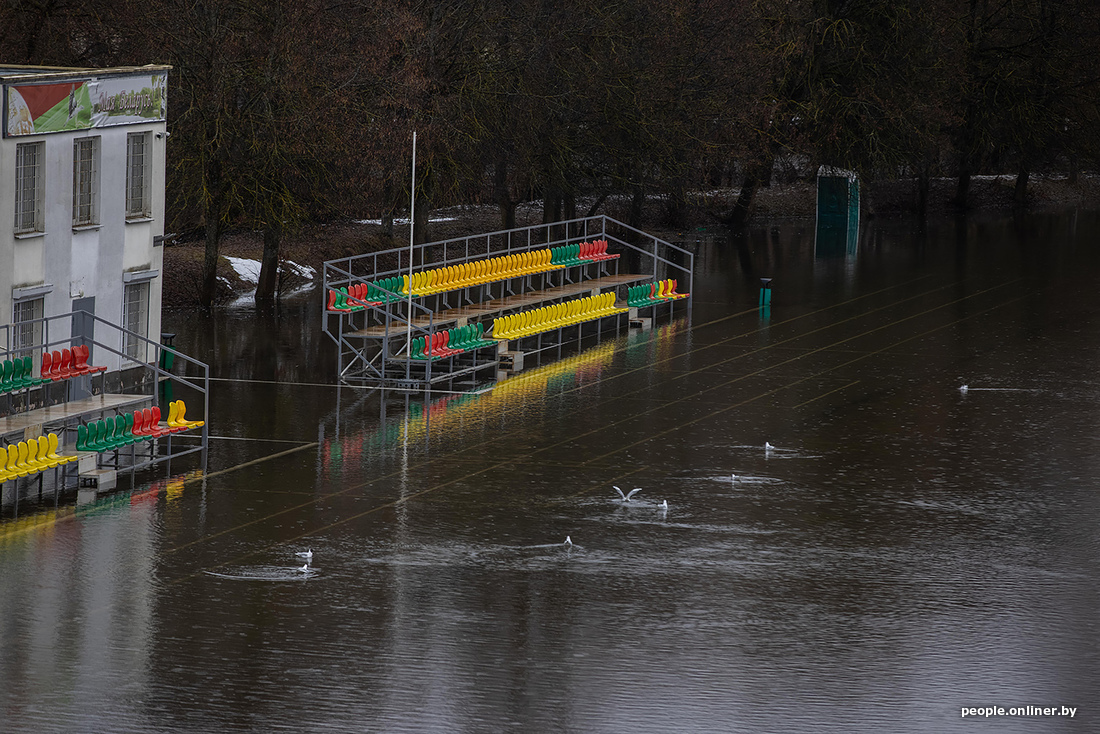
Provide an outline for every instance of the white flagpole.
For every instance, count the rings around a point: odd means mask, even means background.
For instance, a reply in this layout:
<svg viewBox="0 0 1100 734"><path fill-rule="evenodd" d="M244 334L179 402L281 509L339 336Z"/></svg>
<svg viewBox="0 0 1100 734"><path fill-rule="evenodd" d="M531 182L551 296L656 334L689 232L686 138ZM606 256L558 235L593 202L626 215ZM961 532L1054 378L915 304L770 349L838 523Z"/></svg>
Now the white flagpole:
<svg viewBox="0 0 1100 734"><path fill-rule="evenodd" d="M412 166L410 204L410 220L408 277L407 320L407 341L408 357L406 361L406 379L408 379L411 366L411 331L412 327L411 323L413 315L412 307L414 238L415 218L416 154L416 144L417 134L414 129L412 148Z"/></svg>

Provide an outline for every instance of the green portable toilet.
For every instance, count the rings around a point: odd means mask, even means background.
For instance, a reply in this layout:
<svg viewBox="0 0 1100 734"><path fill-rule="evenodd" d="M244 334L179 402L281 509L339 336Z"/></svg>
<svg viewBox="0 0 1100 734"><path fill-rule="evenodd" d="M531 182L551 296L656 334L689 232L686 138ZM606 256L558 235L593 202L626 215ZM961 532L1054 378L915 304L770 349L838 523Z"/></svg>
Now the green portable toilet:
<svg viewBox="0 0 1100 734"><path fill-rule="evenodd" d="M822 258L843 255L854 258L857 252L860 211L860 184L856 172L825 166L818 170L815 245L815 255Z"/></svg>

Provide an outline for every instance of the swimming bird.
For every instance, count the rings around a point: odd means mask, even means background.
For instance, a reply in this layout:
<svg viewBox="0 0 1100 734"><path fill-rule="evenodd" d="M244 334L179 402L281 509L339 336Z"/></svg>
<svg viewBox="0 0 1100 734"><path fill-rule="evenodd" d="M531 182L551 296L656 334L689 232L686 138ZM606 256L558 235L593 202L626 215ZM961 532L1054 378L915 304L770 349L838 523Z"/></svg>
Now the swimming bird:
<svg viewBox="0 0 1100 734"><path fill-rule="evenodd" d="M568 534L563 544L564 545L570 548L573 544L569 535L568 537Z"/></svg>
<svg viewBox="0 0 1100 734"><path fill-rule="evenodd" d="M663 500L661 504L657 506L659 510L666 511L668 510L668 507L667 500Z"/></svg>
<svg viewBox="0 0 1100 734"><path fill-rule="evenodd" d="M731 482L736 482L736 478L737 480L736 474L731 474Z"/></svg>
<svg viewBox="0 0 1100 734"><path fill-rule="evenodd" d="M302 552L296 552L296 556L304 558L311 561L313 553L311 548L306 551Z"/></svg>
<svg viewBox="0 0 1100 734"><path fill-rule="evenodd" d="M766 441L764 447L766 452L774 449L775 447L770 444L770 443Z"/></svg>
<svg viewBox="0 0 1100 734"><path fill-rule="evenodd" d="M306 564L296 570L300 571L299 572L305 573L309 573L311 570L309 564Z"/></svg>
<svg viewBox="0 0 1100 734"><path fill-rule="evenodd" d="M967 384L963 384L959 389L962 394L966 394L967 393L969 388Z"/></svg>
<svg viewBox="0 0 1100 734"><path fill-rule="evenodd" d="M613 487L619 494L622 502L629 502L632 496L638 492L642 491L642 488L636 488L632 489L629 493L624 494L622 490L618 487L613 485Z"/></svg>

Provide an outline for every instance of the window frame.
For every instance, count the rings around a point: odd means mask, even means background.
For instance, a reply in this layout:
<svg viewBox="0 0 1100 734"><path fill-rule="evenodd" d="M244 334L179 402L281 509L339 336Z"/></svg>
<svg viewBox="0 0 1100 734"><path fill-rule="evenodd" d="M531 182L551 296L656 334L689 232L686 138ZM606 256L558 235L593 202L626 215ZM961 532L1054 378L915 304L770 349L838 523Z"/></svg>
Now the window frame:
<svg viewBox="0 0 1100 734"><path fill-rule="evenodd" d="M39 357L44 339L44 295L34 298L26 298L14 300L12 310L12 354L21 357L29 355L33 357L36 371L38 367ZM24 313L29 309L30 314Z"/></svg>
<svg viewBox="0 0 1100 734"><path fill-rule="evenodd" d="M151 198L151 163L152 133L148 131L127 133L126 164L126 221L150 219L152 215ZM140 140L140 151L136 150L138 146Z"/></svg>
<svg viewBox="0 0 1100 734"><path fill-rule="evenodd" d="M97 226L100 222L99 212L100 168L100 136L75 139L73 143L73 209L72 224L74 228Z"/></svg>
<svg viewBox="0 0 1100 734"><path fill-rule="evenodd" d="M44 141L17 143L15 163L16 174L14 198L14 232L16 236L34 234L44 232L43 202L44 194ZM33 152L33 161L28 165L27 156ZM28 193L31 198L27 201Z"/></svg>
<svg viewBox="0 0 1100 734"><path fill-rule="evenodd" d="M148 279L124 284L123 292L121 325L123 329L121 350L127 359L134 362L146 362L145 344L137 336L148 339L150 315L149 311L150 285ZM137 314L132 310L136 308Z"/></svg>

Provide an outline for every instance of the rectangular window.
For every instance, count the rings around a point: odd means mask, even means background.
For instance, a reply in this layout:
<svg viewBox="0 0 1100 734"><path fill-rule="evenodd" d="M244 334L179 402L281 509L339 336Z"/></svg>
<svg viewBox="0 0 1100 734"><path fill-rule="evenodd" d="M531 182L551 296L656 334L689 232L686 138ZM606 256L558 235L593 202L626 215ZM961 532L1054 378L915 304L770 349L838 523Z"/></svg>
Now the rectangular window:
<svg viewBox="0 0 1100 734"><path fill-rule="evenodd" d="M44 298L35 298L15 302L13 308L13 351L17 357L32 355L37 359L38 350L43 342L43 324Z"/></svg>
<svg viewBox="0 0 1100 734"><path fill-rule="evenodd" d="M126 194L126 219L145 218L151 217L150 172L150 147L151 133L147 132L127 134L127 171Z"/></svg>
<svg viewBox="0 0 1100 734"><path fill-rule="evenodd" d="M73 226L92 225L98 223L98 203L99 137L93 137L74 140L73 189Z"/></svg>
<svg viewBox="0 0 1100 734"><path fill-rule="evenodd" d="M15 234L39 232L43 231L42 201L43 197L43 172L44 142L17 144L16 152L15 221Z"/></svg>
<svg viewBox="0 0 1100 734"><path fill-rule="evenodd" d="M149 286L148 282L126 284L124 290L123 318L122 325L127 331L123 333L123 353L133 361L146 361L145 343L137 337L148 337Z"/></svg>

